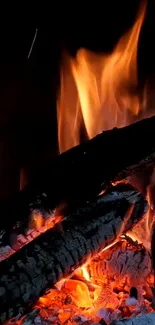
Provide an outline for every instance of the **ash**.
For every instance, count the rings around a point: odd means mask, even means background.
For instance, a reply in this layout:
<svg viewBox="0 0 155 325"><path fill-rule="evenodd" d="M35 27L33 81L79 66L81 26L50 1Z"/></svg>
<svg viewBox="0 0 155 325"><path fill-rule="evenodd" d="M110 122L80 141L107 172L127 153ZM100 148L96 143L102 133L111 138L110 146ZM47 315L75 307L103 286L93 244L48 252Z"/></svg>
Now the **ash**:
<svg viewBox="0 0 155 325"><path fill-rule="evenodd" d="M154 283L154 278L152 270L150 254L144 246L140 245L127 236L125 238L101 253L96 257L85 265L75 271L71 278L61 280L55 287L38 300L34 310L23 318L11 320L10 324L14 323L20 325L44 325L48 324L63 325L86 325L99 324L103 325L110 324L123 324L120 320L132 320L134 325L137 316L147 318L149 314L154 316L153 309L154 297L151 289Z"/></svg>

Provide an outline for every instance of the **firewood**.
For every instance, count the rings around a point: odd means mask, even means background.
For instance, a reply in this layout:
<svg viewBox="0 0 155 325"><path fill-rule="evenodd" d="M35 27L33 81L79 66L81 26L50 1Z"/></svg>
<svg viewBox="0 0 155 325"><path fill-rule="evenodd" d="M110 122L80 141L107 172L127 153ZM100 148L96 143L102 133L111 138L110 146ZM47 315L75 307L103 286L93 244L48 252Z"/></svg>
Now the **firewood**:
<svg viewBox="0 0 155 325"><path fill-rule="evenodd" d="M75 203L72 202L69 206L69 211L64 212L64 208L66 210L68 206L66 204L61 207L57 208L56 212L52 214L49 216L42 213L42 215L44 219L47 224L48 228L46 228L46 223L45 226L38 229L37 230L32 228L27 231L28 232L24 231L23 227L19 226L14 229L13 228L13 233L9 232L8 236L5 230L1 231L0 246L0 262L4 259L11 255L20 248L24 245L31 241L36 237L47 230L49 228L48 224L54 222L52 223L56 222L56 216L62 216L67 212L69 216L72 212L72 210L76 211L77 215L77 211L81 209L81 207L82 201L79 205L79 202ZM129 186L122 184L121 184L115 188L113 187L109 188L106 192L106 197L102 196L102 203L103 203L105 199L105 202L112 201L124 198L128 197L128 189L130 189L130 184ZM85 206L84 207L82 213L90 213L92 208L92 202L94 205L94 201L93 200L91 201L87 201L90 203ZM142 198L142 204L141 208L143 213L144 209L143 200ZM138 209L140 209L140 205L139 204ZM34 210L31 212L34 213ZM23 229L24 235L22 232Z"/></svg>
<svg viewBox="0 0 155 325"><path fill-rule="evenodd" d="M8 223L7 229L1 228L0 231L0 261L5 259L5 251L8 256L12 254L12 249L16 251L22 245L21 241L26 243L29 242L30 233L32 233L32 237L34 238L33 233L36 233L36 229L32 227L30 230L30 220L32 220L32 216L36 213L40 215L45 223L49 221L54 223L56 220L56 215L61 216L68 205L73 206L74 210L76 205L77 209L80 207L82 200L76 202L74 201L69 203L65 202L57 207L56 210L52 211L49 210L50 201L48 197L43 193L42 197L36 197L36 201L32 203L34 208L33 209L30 203L30 209L28 214L26 213L22 223L18 221L15 226L12 223L12 219ZM113 191L111 187L106 191L106 202L108 199L108 197L113 200L114 200L113 192L115 196L116 194L116 199L124 197L125 199L126 192L126 188L122 186ZM42 228L37 230L38 236L42 232ZM91 209L91 202L89 207L88 205L88 209ZM107 196L109 190L111 194ZM143 210L143 204L142 206L142 212ZM10 213L11 217L13 215ZM19 242L17 241L19 237ZM25 212L29 210L25 210ZM127 195L128 197L128 190ZM27 207L28 209L28 204ZM26 217L27 214L27 219Z"/></svg>
<svg viewBox="0 0 155 325"><path fill-rule="evenodd" d="M87 283L88 287L93 283L99 285L102 289L94 303L95 310L101 311L110 308L115 311L119 306L123 313L123 317L125 317L124 312L129 307L131 302L139 305L143 305L144 299L142 295L143 289L145 283L145 287L149 288L151 284L149 281L153 274L152 273L151 257L149 253L142 244L139 244L127 236L121 236L124 237L111 247L103 251L92 259L85 265L85 269L90 278L91 282L87 282L83 273L83 269L79 268L74 272L73 277L75 279L80 279ZM116 296L116 293L120 293L126 295L128 292L128 298L125 305L120 302L122 297Z"/></svg>
<svg viewBox="0 0 155 325"><path fill-rule="evenodd" d="M155 143L154 139L155 117L151 117L126 127L103 132L94 138L82 144L71 149L57 157L56 161L50 163L44 169L40 170L31 182L14 198L10 201L4 204L1 208L0 229L12 229L21 222L23 224L23 228L27 226L32 209L41 209L43 213L48 211L52 211L59 203L66 200L72 201L82 199L91 199L94 195L99 194L112 180L119 180L128 176L140 170L150 162L155 161Z"/></svg>
<svg viewBox="0 0 155 325"><path fill-rule="evenodd" d="M154 325L155 323L155 313L153 312L154 313L150 313L143 315L134 317L134 318L127 320L122 320L114 321L109 325L124 325L122 324L127 325Z"/></svg>
<svg viewBox="0 0 155 325"><path fill-rule="evenodd" d="M133 242L127 235L127 239L123 239L114 245L109 249L104 251L88 263L87 268L90 277L100 281L104 281L105 277L111 282L115 283L116 290L119 286L123 292L124 288L127 289L138 287L142 289L147 280L152 272L151 256L147 250L140 244ZM102 305L104 308L104 301L102 301Z"/></svg>
<svg viewBox="0 0 155 325"><path fill-rule="evenodd" d="M141 219L147 208L147 204L142 195L129 185L123 185L124 190L120 191L120 185L113 188L111 193L109 192L90 201L85 202L79 207L75 206L75 208L71 207L68 211L69 215L65 215L61 223L41 235L31 242L24 246L18 251L8 258L0 263L0 321L1 323L19 313L23 312L34 303L38 297L44 293L47 289L52 287L56 282L69 275L78 267L84 263L88 258L93 256L109 244L114 242L117 237L128 230Z"/></svg>

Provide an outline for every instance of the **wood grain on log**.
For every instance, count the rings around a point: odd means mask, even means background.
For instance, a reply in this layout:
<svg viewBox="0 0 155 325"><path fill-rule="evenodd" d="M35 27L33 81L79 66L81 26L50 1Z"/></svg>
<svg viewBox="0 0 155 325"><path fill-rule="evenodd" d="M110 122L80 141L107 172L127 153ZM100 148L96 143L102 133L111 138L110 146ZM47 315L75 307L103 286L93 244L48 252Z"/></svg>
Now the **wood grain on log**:
<svg viewBox="0 0 155 325"><path fill-rule="evenodd" d="M44 170L39 171L34 180L29 184L11 201L5 204L1 211L0 227L6 229L10 227L11 229L22 221L25 227L28 223L30 212L34 209L42 209L43 213L54 209L61 201L68 200L89 199L106 187L110 181L124 178L136 172L150 162L155 161L155 143L154 139L155 117L152 117L123 128L106 131L92 139L58 156L55 162L50 163Z"/></svg>
<svg viewBox="0 0 155 325"><path fill-rule="evenodd" d="M112 191L89 202L85 202L81 207L70 208L70 215L66 216L61 223L40 236L33 241L26 245L7 259L0 263L0 322L2 323L7 319L14 316L20 312L24 312L26 308L32 305L38 297L44 293L49 287L51 288L56 282L72 273L76 268L82 264L91 256L92 256L114 241L118 235L129 229L142 218L143 214L147 207L147 203L139 193L129 185L123 185L124 190L117 191L121 188L120 184L118 187L114 187Z"/></svg>
<svg viewBox="0 0 155 325"><path fill-rule="evenodd" d="M96 257L87 265L87 269L91 278L94 278L102 280L105 276L110 282L114 281L116 287L120 287L122 284L122 290L124 285L129 288L133 286L137 286L142 287L147 284L147 279L152 272L152 268L151 257L149 253L142 245L134 243L127 235L127 240L121 241L121 240L109 249L104 251Z"/></svg>
<svg viewBox="0 0 155 325"><path fill-rule="evenodd" d="M120 303L115 293L122 292L128 293L128 295L133 294L133 290L131 288L136 290L137 296L134 298L138 299L138 304L142 305L144 301L142 294L145 284L145 290L150 288L151 283L149 282L153 274L152 272L151 257L148 251L142 245L135 242L128 236L123 237L127 239L121 239L109 249L105 250L96 256L89 262L85 266L91 280L91 284L94 283L101 286L102 289L94 303L95 310L99 310L105 308L112 308L113 310L117 309ZM73 274L73 278L78 280L80 279L87 283L82 269L78 268Z"/></svg>
<svg viewBox="0 0 155 325"><path fill-rule="evenodd" d="M44 227L38 230L38 235L46 230L46 223L55 223L57 216L64 215L64 210L69 206L70 208L73 207L74 211L80 209L81 203L83 201L71 202L70 204L64 203L59 205L56 210L49 214L49 210L48 198L44 193L40 199L36 197L35 207L35 211L33 208L31 213L29 214L30 218L24 219L22 223L18 222L13 228L8 227L7 230L2 228L0 231L0 261L5 259L5 251L10 248L10 254L11 256L12 249L16 251L21 247L23 242L25 242L24 244L35 238L36 229L33 229L33 227L30 229L27 228L30 223L30 221L35 212L42 216L42 219L45 223ZM121 185L113 190L113 187L109 187L106 193L105 201L110 200L114 201L116 199L128 197L128 188ZM92 207L91 202L95 202L93 200L89 201L90 204L84 207L85 212L86 214L86 209L90 212ZM30 233L34 234L33 238L31 238ZM101 200L104 201L104 195ZM143 211L143 203L142 205L142 213ZM72 213L72 211L68 211L68 213ZM43 207L40 205L43 204ZM140 206L137 208L140 209ZM81 212L84 213L84 211ZM4 248L7 247L7 249ZM19 237L19 242L18 240Z"/></svg>

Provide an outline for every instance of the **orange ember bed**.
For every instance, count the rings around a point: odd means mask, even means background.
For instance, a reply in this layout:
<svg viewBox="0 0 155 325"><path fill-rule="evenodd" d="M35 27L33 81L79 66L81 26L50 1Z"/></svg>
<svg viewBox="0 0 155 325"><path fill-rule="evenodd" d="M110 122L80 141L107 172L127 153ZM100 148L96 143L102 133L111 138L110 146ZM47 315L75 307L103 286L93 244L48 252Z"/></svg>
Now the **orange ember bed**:
<svg viewBox="0 0 155 325"><path fill-rule="evenodd" d="M68 54L64 52L61 70L61 82L57 105L59 148L61 154L52 166L52 171L48 168L42 179L30 184L20 192L14 203L9 205L7 213L12 215L11 224L8 226L6 217L1 221L0 244L0 324L35 325L74 325L113 324L120 325L155 324L155 301L154 272L152 264L152 256L154 244L150 242L154 225L154 201L155 175L154 168L155 152L154 135L155 117L136 122L148 116L147 108L149 91L146 86L142 94L137 91L137 60L138 42L146 11L146 1L142 1L136 20L132 28L123 36L110 54L96 54L84 49L79 50L75 58L71 58ZM81 130L88 141L81 144ZM144 143L146 131L149 141L147 147Z"/></svg>

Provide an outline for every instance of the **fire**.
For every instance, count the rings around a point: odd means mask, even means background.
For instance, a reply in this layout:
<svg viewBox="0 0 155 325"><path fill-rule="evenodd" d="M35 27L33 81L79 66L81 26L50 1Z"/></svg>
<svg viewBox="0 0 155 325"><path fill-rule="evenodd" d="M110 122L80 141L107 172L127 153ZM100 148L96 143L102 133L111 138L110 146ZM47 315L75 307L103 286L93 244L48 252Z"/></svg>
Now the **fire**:
<svg viewBox="0 0 155 325"><path fill-rule="evenodd" d="M89 281L90 279L90 278L86 265L83 265L81 268L82 273L84 278L85 278L85 280Z"/></svg>
<svg viewBox="0 0 155 325"><path fill-rule="evenodd" d="M38 230L44 225L44 221L43 217L41 213L33 213L32 217L31 218L30 224L32 225L34 229Z"/></svg>
<svg viewBox="0 0 155 325"><path fill-rule="evenodd" d="M143 287L150 288L154 281L149 251L150 247L150 236L153 219L152 187L154 189L155 171L154 169L147 191L147 199L149 208L141 223L137 227L120 238L119 236L113 244L108 246L99 254L76 270L68 277L56 283L55 287L39 299L34 309L40 308L40 315L44 320L49 319L52 324L82 324L81 319L98 323L104 318L108 324L118 316L124 317L143 313L144 308L146 313L153 310L146 298L145 300ZM104 130L127 125L138 119L139 112L146 109L146 96L140 97L137 91L137 59L138 41L146 10L146 1L143 1L133 27L127 33L123 35L111 54L98 55L84 49L79 50L75 58L71 58L66 53L61 71L61 88L57 106L59 141L60 153L80 143L81 132L85 131L87 137L91 138ZM41 214L34 211L31 217L31 225L36 231L46 225L46 230L56 225L61 227L62 216L57 213L46 222ZM130 218L135 205L132 205L127 214L126 219ZM138 291L137 297L130 296L132 287Z"/></svg>
<svg viewBox="0 0 155 325"><path fill-rule="evenodd" d="M56 215L56 213L55 213L51 216L48 217L46 221L45 219L41 213L42 212L34 211L31 216L29 226L30 230L31 228L36 230L39 231L43 228L43 232L47 230L48 229L53 228L56 224L61 222L63 218L61 215Z"/></svg>
<svg viewBox="0 0 155 325"><path fill-rule="evenodd" d="M102 252L82 266L74 271L70 278L64 279L57 283L55 289L51 289L45 296L41 297L34 309L41 308L40 313L41 317L45 320L45 311L47 319L51 314L50 319L52 321L60 320L60 324L68 323L73 324L81 323L80 317L84 321L99 322L102 318L107 319L108 324L114 319L119 318L120 314L124 317L129 316L133 313L143 313L144 308L146 313L153 311L150 305L145 298L146 292L143 288L145 283L146 290L152 283L152 271L150 255L147 250L143 250L145 248L127 236L107 250ZM135 298L129 296L132 287L132 292L137 292L137 297ZM129 315L125 314L127 310Z"/></svg>
<svg viewBox="0 0 155 325"><path fill-rule="evenodd" d="M61 69L61 88L57 108L59 145L60 153L80 143L81 130L85 131L88 138L91 138L104 130L110 129L114 127L121 127L131 123L137 119L140 111L145 109L146 97L140 98L137 92L138 81L137 80L137 58L138 42L141 29L145 17L146 7L146 1L143 1L135 22L133 26L126 34L122 36L112 53L99 55L91 52L85 49L80 49L77 54L75 59L66 54Z"/></svg>
<svg viewBox="0 0 155 325"><path fill-rule="evenodd" d="M151 241L152 229L154 221L154 205L152 201L152 193L151 189L154 184L153 185L154 177L154 170L151 176L150 184L147 187L147 192L146 196L149 207L140 223L136 225L132 231L128 231L127 234L128 235L135 241L144 245L147 250L150 251L151 249Z"/></svg>
<svg viewBox="0 0 155 325"><path fill-rule="evenodd" d="M60 228L61 230L61 222L63 218L63 216L58 214L57 209L50 215L49 214L47 218L45 221L45 217L38 211L33 211L30 218L29 225L28 229L25 234L20 234L14 237L14 235L12 240L12 242L10 237L11 244L11 247L9 246L4 247L4 251L1 251L0 258L0 262L13 254L18 250L22 248L22 247L30 242L36 238L49 229L50 229L56 226Z"/></svg>

